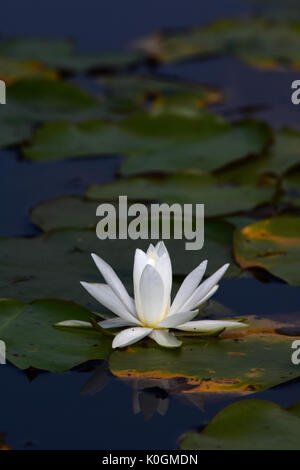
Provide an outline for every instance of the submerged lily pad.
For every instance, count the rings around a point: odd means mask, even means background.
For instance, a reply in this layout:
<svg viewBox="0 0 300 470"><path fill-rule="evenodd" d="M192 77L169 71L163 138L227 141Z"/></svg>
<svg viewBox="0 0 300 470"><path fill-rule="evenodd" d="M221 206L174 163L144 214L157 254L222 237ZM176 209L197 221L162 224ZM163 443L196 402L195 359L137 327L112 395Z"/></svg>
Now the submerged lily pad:
<svg viewBox="0 0 300 470"><path fill-rule="evenodd" d="M224 53L233 55L250 65L273 69L283 64L298 67L300 62L300 33L297 25L254 18L247 19L231 19L219 20L209 25L180 32L159 33L139 41L137 46L156 59L167 62L183 60L195 56Z"/></svg>
<svg viewBox="0 0 300 470"><path fill-rule="evenodd" d="M290 356L291 337L286 337L278 334L271 330L266 333L262 322L261 326L248 330L236 330L236 333L228 331L224 337L214 338L197 337L193 338L184 338L182 347L176 351L166 350L157 347L148 340L147 347L140 344L132 345L124 351L114 351L110 357L110 368L113 374L119 377L135 378L140 377L167 379L182 377L191 388L184 393L214 393L218 392L246 394L252 392L262 391L289 380L299 377L299 370L291 363Z"/></svg>
<svg viewBox="0 0 300 470"><path fill-rule="evenodd" d="M260 267L265 269L275 276L279 277L292 285L300 285L300 274L299 270L300 256L300 218L291 216L281 216L261 221L247 226L240 230L236 230L234 238L234 247L235 259L242 268Z"/></svg>
<svg viewBox="0 0 300 470"><path fill-rule="evenodd" d="M247 185L237 186L219 183L218 179L210 175L181 173L163 177L133 177L119 180L99 186L97 185L90 186L87 191L87 196L93 199L117 199L119 195L126 194L129 199L138 200L152 200L166 202L170 204L175 203L192 203L205 204L205 216L217 216L250 210L261 204L268 202L272 199L274 192L274 188L261 188Z"/></svg>
<svg viewBox="0 0 300 470"><path fill-rule="evenodd" d="M201 432L191 431L185 434L180 443L180 449L187 450L290 450L300 450L299 438L300 426L300 402L299 402L287 409L282 408L275 403L264 400L256 400L245 400L230 404L220 411Z"/></svg>
<svg viewBox="0 0 300 470"><path fill-rule="evenodd" d="M94 330L69 330L57 329L53 325L59 321L76 318L85 321L89 321L91 314L88 310L71 302L67 302L60 300L37 300L27 304L18 300L8 299L0 299L0 337L6 344L6 352L8 361L22 369L33 367L54 372L62 372L89 360L106 358L111 350L111 342Z"/></svg>

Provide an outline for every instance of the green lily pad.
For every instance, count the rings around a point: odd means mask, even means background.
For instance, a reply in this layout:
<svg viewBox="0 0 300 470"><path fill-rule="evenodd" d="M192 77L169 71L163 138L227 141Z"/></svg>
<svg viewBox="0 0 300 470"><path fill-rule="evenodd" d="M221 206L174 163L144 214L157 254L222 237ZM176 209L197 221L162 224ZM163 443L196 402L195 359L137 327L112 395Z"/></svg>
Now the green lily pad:
<svg viewBox="0 0 300 470"><path fill-rule="evenodd" d="M137 113L119 123L108 123L102 120L91 120L77 124L69 122L60 122L48 123L37 131L31 144L23 149L24 155L31 160L49 160L96 155L137 154L142 154L169 149L176 141L188 143L192 139L207 137L228 126L223 120L203 110L197 117L190 118L163 113L158 115L143 113Z"/></svg>
<svg viewBox="0 0 300 470"><path fill-rule="evenodd" d="M143 50L151 56L159 60L167 62L183 60L193 56L223 53L233 55L251 65L271 69L277 68L282 64L298 67L300 62L300 31L297 25L254 18L247 19L233 19L219 20L209 25L181 32L159 33L139 41L137 47Z"/></svg>
<svg viewBox="0 0 300 470"><path fill-rule="evenodd" d="M116 75L106 79L105 83L107 87L108 95L108 105L114 110L119 112L138 111L142 109L148 109L163 110L167 112L189 116L197 113L199 109L206 105L218 102L222 99L221 92L211 87L201 85L197 83L175 79L171 79L153 75Z"/></svg>
<svg viewBox="0 0 300 470"><path fill-rule="evenodd" d="M300 450L299 438L300 426L300 402L285 410L273 402L255 399L238 401L223 408L201 432L191 431L185 434L180 443L180 449L185 450L295 450Z"/></svg>
<svg viewBox="0 0 300 470"><path fill-rule="evenodd" d="M97 208L101 201L91 201L77 197L63 197L47 201L36 206L31 213L31 219L34 224L44 231L66 228L74 228L81 229L95 227L99 219L95 216ZM241 272L235 263L232 256L233 227L228 223L216 220L210 220L205 222L205 232L204 247L195 255L209 260L208 273L212 273L219 268L221 264L230 263L230 267L226 276L236 276ZM174 272L177 274L187 274L194 266L194 255L188 252L184 252L184 245L185 241L171 239L166 241L168 248L171 252ZM129 242L118 241L125 244L127 250L134 251L136 247L141 246L145 248L148 242L139 240L135 242ZM131 269L124 258L124 265L120 256L121 248L119 249L117 259L113 258L108 262L115 263L123 269ZM118 214L118 206L115 204L116 214ZM109 260L111 250L108 251ZM148 212L152 209L148 206Z"/></svg>
<svg viewBox="0 0 300 470"><path fill-rule="evenodd" d="M262 152L271 137L267 126L258 122L252 121L246 121L234 126L229 126L225 129L220 129L218 125L214 135L200 137L195 140L190 140L188 143L184 141L171 144L169 148L145 154L128 156L124 161L121 167L121 173L126 176L140 173L167 172L171 172L182 171L186 169L197 169L206 172L214 171L236 160L240 160L244 157Z"/></svg>
<svg viewBox="0 0 300 470"><path fill-rule="evenodd" d="M246 159L222 171L219 175L220 180L239 182L243 184L264 184L262 185L272 184L272 177L274 179L285 174L289 170L293 167L300 164L300 132L290 128L286 128L274 134L274 142L268 153Z"/></svg>
<svg viewBox="0 0 300 470"><path fill-rule="evenodd" d="M254 329L249 332L246 326L244 336L241 330L224 333L217 338L213 337L185 337L182 346L177 351L159 348L151 340L147 340L147 348L141 344L132 345L125 350L114 351L109 360L111 373L119 377L126 378L148 377L146 378L169 379L182 376L190 386L190 393L233 393L244 394L261 391L290 380L299 377L299 370L290 362L291 338L274 333L265 333L263 327Z"/></svg>
<svg viewBox="0 0 300 470"><path fill-rule="evenodd" d="M0 299L0 337L6 344L7 360L22 370L31 367L54 372L62 372L89 360L106 358L111 350L111 342L94 330L71 330L57 329L53 325L59 321L76 318L85 321L89 321L91 314L88 310L71 302L59 300L37 300L27 304L18 300L8 299Z"/></svg>
<svg viewBox="0 0 300 470"><path fill-rule="evenodd" d="M243 268L259 267L265 269L275 276L279 277L292 285L300 285L300 274L299 270L300 254L300 218L291 216L281 216L261 221L245 227L241 230L236 230L234 237L234 250L235 258L239 265Z"/></svg>
<svg viewBox="0 0 300 470"><path fill-rule="evenodd" d="M74 50L72 42L64 39L32 38L30 37L22 37L18 38L5 38L0 41L0 55L4 55L15 59L36 60L48 66L64 70L79 72L84 72L88 70L101 68L114 69L124 68L140 61L143 56L140 52L134 50L130 51L102 52L91 54L76 54Z"/></svg>
<svg viewBox="0 0 300 470"><path fill-rule="evenodd" d="M8 88L7 95L6 114L11 115L11 114L26 118L32 122L37 121L46 121L60 119L77 120L81 120L96 116L101 112L101 105L99 101L85 91L73 84L67 82L59 81L36 79L29 79L16 82Z"/></svg>
<svg viewBox="0 0 300 470"><path fill-rule="evenodd" d="M147 249L150 241L146 240L99 240L96 236L95 229L82 230L78 229L66 229L49 232L33 238L9 238L0 240L1 267L0 274L0 296L5 297L12 297L28 301L34 298L59 298L67 300L72 300L93 310L99 309L99 304L91 298L79 284L82 280L90 282L101 282L101 277L89 254L95 252L105 259L115 270L124 282L130 293L132 293L132 273L135 248ZM226 275L235 277L240 271L232 257L232 226L223 222L218 221L205 224L205 239L204 248L198 252L185 250L185 240L172 240L166 241L172 261L174 275L186 275L204 259L209 259L207 274L212 273L224 263L231 262L231 267Z"/></svg>
<svg viewBox="0 0 300 470"><path fill-rule="evenodd" d="M119 180L99 186L95 185L89 187L86 194L89 198L96 199L117 199L119 195L126 194L129 199L138 200L152 200L166 202L170 204L175 203L201 203L205 204L205 216L217 216L250 210L261 204L265 203L271 200L274 192L274 188L262 188L251 186L236 186L225 184L220 184L217 178L210 175L193 174L184 173L161 177L133 177Z"/></svg>

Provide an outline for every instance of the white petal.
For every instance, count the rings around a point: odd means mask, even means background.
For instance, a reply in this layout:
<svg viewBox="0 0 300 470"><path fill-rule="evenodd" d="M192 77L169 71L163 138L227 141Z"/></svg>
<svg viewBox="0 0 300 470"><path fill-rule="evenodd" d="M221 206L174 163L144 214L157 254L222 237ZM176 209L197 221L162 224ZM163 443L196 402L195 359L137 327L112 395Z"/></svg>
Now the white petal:
<svg viewBox="0 0 300 470"><path fill-rule="evenodd" d="M158 327L172 328L177 327L177 325L188 322L197 316L198 312L198 310L194 311L190 311L177 313L173 315L169 316L159 323Z"/></svg>
<svg viewBox="0 0 300 470"><path fill-rule="evenodd" d="M115 328L133 325L132 323L126 320L121 319L123 318L115 317L117 318L113 318L102 321L98 323L102 328Z"/></svg>
<svg viewBox="0 0 300 470"><path fill-rule="evenodd" d="M198 306L203 298L205 297L218 282L225 273L229 266L229 264L226 264L208 278L196 289L192 295L185 303L182 307L182 310L192 310Z"/></svg>
<svg viewBox="0 0 300 470"><path fill-rule="evenodd" d="M153 330L151 334L150 335L151 338L156 341L159 345L164 347L173 348L181 346L182 342L177 339L173 334L168 332L169 331L161 330Z"/></svg>
<svg viewBox="0 0 300 470"><path fill-rule="evenodd" d="M111 287L106 284L102 284L81 282L81 284L89 293L91 295L104 306L123 319L128 321L131 323L140 324L139 320L129 312L119 298L115 294Z"/></svg>
<svg viewBox="0 0 300 470"><path fill-rule="evenodd" d="M112 345L113 348L119 348L127 346L137 342L150 334L152 330L151 328L133 327L128 329L127 329L120 332L114 339Z"/></svg>
<svg viewBox="0 0 300 470"><path fill-rule="evenodd" d="M164 253L157 262L155 267L162 279L164 286L164 296L162 310L162 314L160 320L164 318L167 313L167 308L170 304L170 300L172 284L172 268L170 259L168 254Z"/></svg>
<svg viewBox="0 0 300 470"><path fill-rule="evenodd" d="M63 327L82 328L93 328L92 324L89 322L82 321L78 320L68 320L60 322L54 324L54 326Z"/></svg>
<svg viewBox="0 0 300 470"><path fill-rule="evenodd" d="M212 320L201 320L197 321L193 321L180 325L175 328L185 331L206 332L211 332L227 328L233 329L242 328L247 326L247 324L239 322L232 321Z"/></svg>
<svg viewBox="0 0 300 470"><path fill-rule="evenodd" d="M144 269L148 262L148 258L146 254L141 250L137 249L135 253L133 273L134 294L135 300L135 304L139 319L142 321L144 321L140 296L140 292L139 287L141 276Z"/></svg>
<svg viewBox="0 0 300 470"><path fill-rule="evenodd" d="M101 273L107 284L111 287L114 292L124 304L131 313L135 316L135 305L133 299L129 295L125 287L115 272L108 263L107 263L101 258L95 254L91 254L92 257L97 267Z"/></svg>
<svg viewBox="0 0 300 470"><path fill-rule="evenodd" d="M185 302L189 299L196 289L200 283L205 272L207 264L207 261L205 260L186 277L180 287L174 299L170 310L169 315L173 315L175 313L180 311Z"/></svg>
<svg viewBox="0 0 300 470"><path fill-rule="evenodd" d="M146 324L150 326L157 324L162 314L162 310L164 297L164 285L161 276L155 268L148 264L145 268L142 274L140 282L140 295L143 314Z"/></svg>
<svg viewBox="0 0 300 470"><path fill-rule="evenodd" d="M153 245L154 244L150 244L147 250L146 254L148 257L152 257L157 260L158 259L158 255L156 249Z"/></svg>
<svg viewBox="0 0 300 470"><path fill-rule="evenodd" d="M155 248L157 253L159 257L163 255L163 254L167 254L169 257L169 254L165 245L163 241L159 241L156 245Z"/></svg>
<svg viewBox="0 0 300 470"><path fill-rule="evenodd" d="M205 295L197 305L197 307L198 307L210 299L215 293L219 288L219 285L215 285L208 293L208 294Z"/></svg>

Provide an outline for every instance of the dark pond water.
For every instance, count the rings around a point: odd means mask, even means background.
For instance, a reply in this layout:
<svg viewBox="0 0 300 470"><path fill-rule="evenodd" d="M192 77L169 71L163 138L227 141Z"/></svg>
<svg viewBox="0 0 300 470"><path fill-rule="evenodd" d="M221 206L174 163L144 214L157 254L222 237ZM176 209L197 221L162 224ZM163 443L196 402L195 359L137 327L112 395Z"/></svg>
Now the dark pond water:
<svg viewBox="0 0 300 470"><path fill-rule="evenodd" d="M1 407L0 430L7 434L7 443L16 449L175 449L180 436L189 429L203 427L230 399L197 397L193 403L171 389L165 390L165 384L143 384L142 410L149 419L145 420L143 413L133 414L133 405L137 384L129 383L110 377L104 363L89 365L78 370L62 374L40 373L36 375L22 372L9 365L0 367L0 391ZM162 28L187 27L225 16L246 15L252 11L251 3L243 0L212 1L208 2L171 0L144 2L138 0L80 1L72 0L44 2L29 0L25 2L10 0L1 3L0 32L4 35L30 35L69 36L74 38L79 49L88 51L118 49L140 36ZM0 236L15 236L34 235L37 231L30 223L28 214L31 207L42 200L65 194L83 194L87 184L106 182L114 178L119 166L120 158L99 158L43 164L33 164L22 161L14 150L0 152L1 219ZM232 59L225 57L161 68L159 72L193 79L225 88L226 104L216 107L217 111L234 119L239 116L243 107L252 105L252 114L267 120L276 127L286 124L299 125L298 110L290 104L290 84L297 74L282 72L266 72L250 69ZM300 311L299 296L300 290L278 282L263 283L251 278L223 281L216 299L228 306L240 315L254 314L275 316L283 313ZM286 406L298 401L300 396L300 382L295 381L272 390L251 396L269 399ZM157 406L167 412L164 416L154 412ZM87 387L83 387L96 372L96 377Z"/></svg>

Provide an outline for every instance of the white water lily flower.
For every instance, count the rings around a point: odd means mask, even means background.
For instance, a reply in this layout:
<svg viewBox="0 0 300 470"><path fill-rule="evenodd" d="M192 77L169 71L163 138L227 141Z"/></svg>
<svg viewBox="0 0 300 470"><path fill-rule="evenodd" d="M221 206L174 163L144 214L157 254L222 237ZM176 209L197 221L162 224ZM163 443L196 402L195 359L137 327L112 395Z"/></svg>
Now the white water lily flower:
<svg viewBox="0 0 300 470"><path fill-rule="evenodd" d="M182 344L173 333L169 332L170 328L191 332L216 333L228 328L246 327L244 323L229 321L204 320L192 321L198 314L197 308L211 297L219 289L217 284L228 268L229 264L226 264L201 283L208 261L204 261L186 277L171 304L172 272L171 261L167 250L163 242L159 242L155 247L151 244L146 253L139 249L136 250L133 270L134 300L130 297L121 281L115 272L105 261L95 254L92 254L93 259L107 284L98 284L81 282L82 286L99 302L114 313L117 317L99 322L101 328L109 328L130 327L123 330L114 338L112 348L122 348L149 336L161 346L168 347L177 347Z"/></svg>

